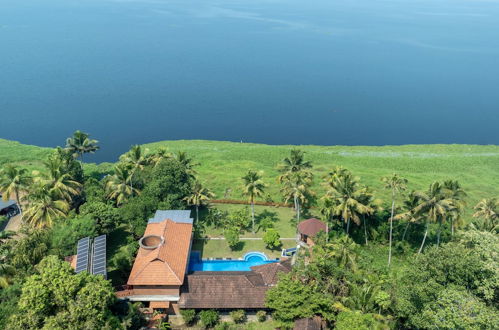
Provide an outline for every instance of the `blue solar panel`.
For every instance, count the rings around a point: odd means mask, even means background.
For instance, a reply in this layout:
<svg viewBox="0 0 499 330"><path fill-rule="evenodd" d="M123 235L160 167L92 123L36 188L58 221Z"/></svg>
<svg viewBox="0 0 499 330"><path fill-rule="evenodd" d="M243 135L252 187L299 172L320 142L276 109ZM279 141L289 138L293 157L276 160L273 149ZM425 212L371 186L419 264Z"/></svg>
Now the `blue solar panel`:
<svg viewBox="0 0 499 330"><path fill-rule="evenodd" d="M90 237L86 237L82 239L81 238L78 242L77 249L77 255L76 270L75 268L76 273L79 273L83 271L89 271L89 257L90 241Z"/></svg>
<svg viewBox="0 0 499 330"><path fill-rule="evenodd" d="M107 279L106 262L106 235L101 235L94 239L94 242L92 252L92 261L91 270L92 274L98 275L96 274L102 275Z"/></svg>

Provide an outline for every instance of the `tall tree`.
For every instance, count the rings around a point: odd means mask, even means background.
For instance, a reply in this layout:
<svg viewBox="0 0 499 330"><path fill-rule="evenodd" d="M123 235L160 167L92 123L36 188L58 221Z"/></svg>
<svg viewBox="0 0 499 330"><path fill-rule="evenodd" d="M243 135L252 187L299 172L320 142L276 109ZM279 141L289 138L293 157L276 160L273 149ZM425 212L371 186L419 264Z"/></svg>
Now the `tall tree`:
<svg viewBox="0 0 499 330"><path fill-rule="evenodd" d="M392 250L392 243L393 225L393 221L395 206L395 202L397 195L404 191L405 191L407 183L406 179L401 177L397 174L393 174L393 175L382 178L382 181L384 184L385 189L391 190L391 196L392 200L390 221L389 242L389 247L388 266L391 262Z"/></svg>
<svg viewBox="0 0 499 330"><path fill-rule="evenodd" d="M164 159L169 159L174 158L174 157L172 153L168 151L168 149L164 147L160 147L156 152L152 153L147 156L149 159L149 163L150 163L155 167Z"/></svg>
<svg viewBox="0 0 499 330"><path fill-rule="evenodd" d="M189 204L196 207L196 221L199 222L199 207L205 204L216 195L213 192L206 188L202 186L202 184L197 180L193 185L190 195L189 195L183 199Z"/></svg>
<svg viewBox="0 0 499 330"><path fill-rule="evenodd" d="M40 181L54 194L55 198L64 200L70 203L75 195L80 194L82 186L79 182L73 180L71 174L66 172L62 160L56 157L50 157L44 164L47 170L47 175L41 175L35 178L35 181Z"/></svg>
<svg viewBox="0 0 499 330"><path fill-rule="evenodd" d="M312 165L310 161L304 161L304 152L300 150L296 149L291 149L289 157L284 158L279 168L282 173L296 172L300 172L306 170L311 169Z"/></svg>
<svg viewBox="0 0 499 330"><path fill-rule="evenodd" d="M423 249L427 235L429 221L440 224L437 236L437 246L440 242L440 235L442 222L447 218L449 211L453 209L454 206L451 200L444 194L442 184L438 182L433 182L430 186L427 192L417 192L416 194L419 200L419 205L413 210L418 214L423 214L426 218L425 232L422 243L418 252L421 253Z"/></svg>
<svg viewBox="0 0 499 330"><path fill-rule="evenodd" d="M289 172L279 178L279 180L283 185L281 189L281 192L283 195L285 203L290 202L288 201L293 200L294 206L296 213L297 223L300 219L301 211L302 206L307 203L310 199L314 193L310 189L312 182L312 176L310 172L306 171L300 171L298 172Z"/></svg>
<svg viewBox="0 0 499 330"><path fill-rule="evenodd" d="M405 205L403 206L404 210L402 213L398 214L393 218L396 220L404 220L407 222L401 240L405 240L406 235L410 224L419 222L421 219L421 214L417 213L415 209L419 204L419 199L417 195L413 190L407 196L403 203Z"/></svg>
<svg viewBox="0 0 499 330"><path fill-rule="evenodd" d="M0 192L2 192L2 199L6 201L11 198L15 198L20 211L22 212L20 193L27 191L32 181L32 179L27 170L23 168L18 168L12 165L7 165L2 169L0 171Z"/></svg>
<svg viewBox="0 0 499 330"><path fill-rule="evenodd" d="M382 208L378 205L376 205L380 202L374 199L374 195L370 189L368 188L370 187L365 187L360 190L358 199L361 204L369 207L369 208L362 216L364 229L365 243L367 246L368 244L367 223L366 218L370 215L377 209L381 210Z"/></svg>
<svg viewBox="0 0 499 330"><path fill-rule="evenodd" d="M261 174L253 170L249 170L246 175L242 177L243 183L243 195L247 197L251 205L252 227L252 232L255 233L255 215L254 206L255 198L261 197L265 190L266 185L264 183L261 179Z"/></svg>
<svg viewBox="0 0 499 330"><path fill-rule="evenodd" d="M326 194L334 201L334 214L342 219L342 220L346 225L346 233L349 234L350 222L352 221L358 225L361 225L361 216L371 213L373 210L371 206L363 204L365 200L362 195L364 192L359 185L358 180L352 176L350 172L346 171L340 175L336 175L330 180L329 189Z"/></svg>
<svg viewBox="0 0 499 330"><path fill-rule="evenodd" d="M28 202L28 206L23 217L27 223L36 228L52 227L53 221L66 216L69 209L69 205L67 201L59 198L55 191L51 189L48 185L41 182L37 182L33 185L32 189L26 199Z"/></svg>
<svg viewBox="0 0 499 330"><path fill-rule="evenodd" d="M90 139L88 134L78 130L72 134L74 135L66 140L66 149L72 152L74 158L79 158L81 161L84 153L93 153L99 149L98 140Z"/></svg>
<svg viewBox="0 0 499 330"><path fill-rule="evenodd" d="M450 211L448 218L450 219L451 227L451 234L454 234L455 227L460 225L461 216L463 212L466 205L466 201L464 200L467 195L463 189L458 181L454 180L448 180L443 182L443 190L445 195L452 201L453 207Z"/></svg>
<svg viewBox="0 0 499 330"><path fill-rule="evenodd" d="M182 151L177 151L179 152L175 153L173 157L182 165L183 165L186 170L186 171L192 179L194 179L196 174L197 174L194 168L194 167L199 165L199 163L195 163L192 158L189 157L187 153Z"/></svg>
<svg viewBox="0 0 499 330"><path fill-rule="evenodd" d="M474 218L480 218L484 220L483 227L487 230L493 232L498 228L499 210L499 200L496 198L491 198L489 199L482 199L474 208L475 212L473 215Z"/></svg>
<svg viewBox="0 0 499 330"><path fill-rule="evenodd" d="M134 176L136 172L141 171L149 164L150 158L145 155L140 145L133 145L127 153L122 156L120 160L125 163L129 165L131 172L130 184L133 189L133 182Z"/></svg>
<svg viewBox="0 0 499 330"><path fill-rule="evenodd" d="M114 171L114 175L108 177L106 184L106 191L109 198L115 201L117 206L121 205L125 202L131 197L135 195L139 194L139 191L133 187L131 183L133 172L129 165L121 163L115 166Z"/></svg>

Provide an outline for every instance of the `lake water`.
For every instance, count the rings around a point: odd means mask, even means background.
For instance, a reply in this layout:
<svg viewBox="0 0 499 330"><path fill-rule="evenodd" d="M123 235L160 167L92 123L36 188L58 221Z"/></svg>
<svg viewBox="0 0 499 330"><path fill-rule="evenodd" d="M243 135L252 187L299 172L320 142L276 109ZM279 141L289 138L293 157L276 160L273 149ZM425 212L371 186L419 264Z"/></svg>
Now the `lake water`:
<svg viewBox="0 0 499 330"><path fill-rule="evenodd" d="M88 161L114 160L132 144L171 139L213 139L277 144L368 145L423 143L458 143L499 144L499 1L461 0L348 0L299 1L295 0L195 0L117 0L0 0L0 137L43 146L61 145L75 129L85 130L101 141L102 150Z"/></svg>

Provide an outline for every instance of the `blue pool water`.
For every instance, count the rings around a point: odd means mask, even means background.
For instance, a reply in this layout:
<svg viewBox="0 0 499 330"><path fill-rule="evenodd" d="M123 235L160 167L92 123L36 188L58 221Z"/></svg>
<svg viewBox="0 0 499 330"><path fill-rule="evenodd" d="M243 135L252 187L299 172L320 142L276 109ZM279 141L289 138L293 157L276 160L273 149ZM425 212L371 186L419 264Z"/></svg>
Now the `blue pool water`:
<svg viewBox="0 0 499 330"><path fill-rule="evenodd" d="M192 252L189 267L189 271L250 271L251 267L269 263L273 263L279 260L268 260L266 256L262 253L256 252L251 252L245 255L243 260L205 260L201 259L198 252Z"/></svg>

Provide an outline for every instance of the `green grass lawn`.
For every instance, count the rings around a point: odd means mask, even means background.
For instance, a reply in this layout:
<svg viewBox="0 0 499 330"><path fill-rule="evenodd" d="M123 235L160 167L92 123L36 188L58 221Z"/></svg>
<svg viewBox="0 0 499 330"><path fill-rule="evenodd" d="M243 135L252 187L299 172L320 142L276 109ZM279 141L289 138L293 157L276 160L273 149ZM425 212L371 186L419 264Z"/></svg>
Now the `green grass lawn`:
<svg viewBox="0 0 499 330"><path fill-rule="evenodd" d="M292 208L283 207L257 206L255 208L255 235L249 230L242 234L241 237L263 237L264 231L259 228L258 225L260 219L267 217L275 218L274 228L278 231L282 238L292 238L296 236L296 215ZM238 210L242 208L248 208L249 213L249 207L242 205L220 204L211 204L216 208L221 210L230 212ZM206 230L205 234L210 237L223 237L223 228L216 228L210 225ZM200 217L200 221L204 220L202 214Z"/></svg>
<svg viewBox="0 0 499 330"><path fill-rule="evenodd" d="M0 166L4 164L16 164L23 167L27 168L31 170L40 169L43 167L43 162L52 150L51 148L46 148L35 146L22 144L18 142L0 139Z"/></svg>
<svg viewBox="0 0 499 330"><path fill-rule="evenodd" d="M282 241L282 246L278 249L273 250L267 249L263 241L261 240L242 240L236 250L231 250L228 246L225 240L195 240L193 243L192 250L201 252L203 258L232 258L234 259L243 257L247 252L254 251L264 252L269 258L275 258L280 257L281 252L281 248L289 248L297 245L295 241Z"/></svg>

